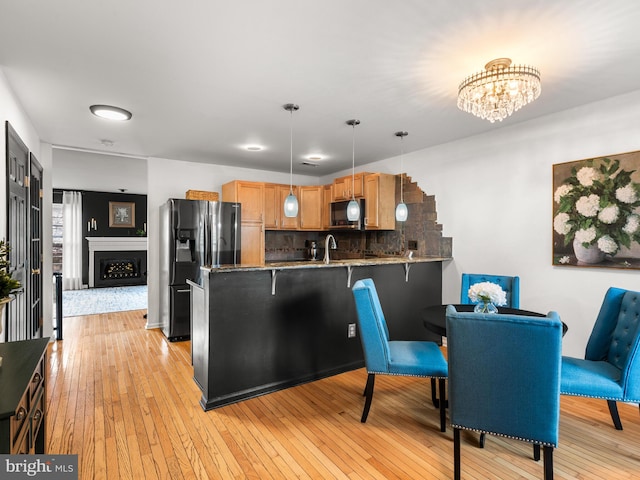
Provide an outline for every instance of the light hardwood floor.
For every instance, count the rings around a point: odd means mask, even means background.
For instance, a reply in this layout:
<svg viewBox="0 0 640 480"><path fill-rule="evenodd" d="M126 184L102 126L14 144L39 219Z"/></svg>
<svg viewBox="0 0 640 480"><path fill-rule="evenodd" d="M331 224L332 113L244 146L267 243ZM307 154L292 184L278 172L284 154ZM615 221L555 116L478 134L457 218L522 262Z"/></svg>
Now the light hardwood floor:
<svg viewBox="0 0 640 480"><path fill-rule="evenodd" d="M451 429L440 433L438 412L430 403L429 381L405 377L378 376L371 412L367 424L360 424L366 372L361 369L206 412L199 405L200 392L192 378L189 342L168 343L159 330L144 330L143 311L65 318L65 340L50 345L47 400L47 453L79 454L80 479L154 479L158 478L249 479L452 479L453 446ZM614 430L604 401L562 397L559 445L554 454L555 479L640 479L640 417L637 406L619 405L624 431ZM534 462L530 444L488 436L485 450L477 448L477 435L463 433L462 459L463 479L542 479L542 462Z"/></svg>

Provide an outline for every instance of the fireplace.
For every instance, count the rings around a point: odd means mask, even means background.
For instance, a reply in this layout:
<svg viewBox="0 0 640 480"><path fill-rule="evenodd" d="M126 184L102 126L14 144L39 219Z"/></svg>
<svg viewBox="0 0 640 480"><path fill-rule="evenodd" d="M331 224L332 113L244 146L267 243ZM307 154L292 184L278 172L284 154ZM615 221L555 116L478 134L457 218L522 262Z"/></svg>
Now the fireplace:
<svg viewBox="0 0 640 480"><path fill-rule="evenodd" d="M137 285L146 284L146 252L136 251L126 251L124 252L95 252L94 257L95 268L94 275L94 286L96 287Z"/></svg>
<svg viewBox="0 0 640 480"><path fill-rule="evenodd" d="M143 285L147 283L147 237L86 237L89 244L89 287L125 286L134 285Z"/></svg>

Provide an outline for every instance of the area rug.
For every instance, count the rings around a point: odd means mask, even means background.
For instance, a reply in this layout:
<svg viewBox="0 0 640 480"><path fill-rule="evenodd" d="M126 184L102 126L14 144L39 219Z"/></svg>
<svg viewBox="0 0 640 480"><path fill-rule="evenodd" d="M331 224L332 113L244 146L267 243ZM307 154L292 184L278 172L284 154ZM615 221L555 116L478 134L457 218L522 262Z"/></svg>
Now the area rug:
<svg viewBox="0 0 640 480"><path fill-rule="evenodd" d="M138 286L96 288L77 290L71 290L63 291L63 299L62 303L63 311L63 317L87 315L120 311L147 309L147 285L142 285Z"/></svg>

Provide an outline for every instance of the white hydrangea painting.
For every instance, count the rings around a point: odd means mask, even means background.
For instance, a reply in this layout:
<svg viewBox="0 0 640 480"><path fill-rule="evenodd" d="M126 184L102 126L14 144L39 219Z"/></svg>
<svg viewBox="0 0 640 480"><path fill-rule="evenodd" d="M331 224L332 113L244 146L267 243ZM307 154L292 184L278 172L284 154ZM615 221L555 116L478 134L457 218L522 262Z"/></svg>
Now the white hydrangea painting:
<svg viewBox="0 0 640 480"><path fill-rule="evenodd" d="M553 264L565 266L586 266L640 269L640 151L615 155L553 165Z"/></svg>

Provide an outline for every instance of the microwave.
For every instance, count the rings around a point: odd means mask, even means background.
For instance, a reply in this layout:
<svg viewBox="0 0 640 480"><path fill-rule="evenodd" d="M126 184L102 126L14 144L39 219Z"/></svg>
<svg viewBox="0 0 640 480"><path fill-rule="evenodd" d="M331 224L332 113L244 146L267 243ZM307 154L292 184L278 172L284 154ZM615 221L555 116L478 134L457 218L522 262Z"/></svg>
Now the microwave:
<svg viewBox="0 0 640 480"><path fill-rule="evenodd" d="M364 199L356 199L360 207L360 215L358 221L349 221L347 217L347 207L350 201L339 201L330 203L330 221L331 229L341 229L364 230L364 225L365 203Z"/></svg>

